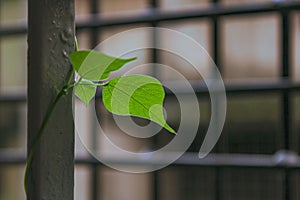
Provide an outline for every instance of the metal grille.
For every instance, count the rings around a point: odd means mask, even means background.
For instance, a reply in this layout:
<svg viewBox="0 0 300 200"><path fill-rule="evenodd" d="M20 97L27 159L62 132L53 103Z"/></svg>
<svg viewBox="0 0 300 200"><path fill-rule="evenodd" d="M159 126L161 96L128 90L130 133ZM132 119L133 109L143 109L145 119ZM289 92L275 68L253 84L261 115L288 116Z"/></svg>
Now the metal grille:
<svg viewBox="0 0 300 200"><path fill-rule="evenodd" d="M283 199L287 200L298 199L300 195L298 190L300 161L298 156L294 155L290 150L297 151L297 149L292 149L293 138L291 128L294 108L292 106L291 97L299 92L300 84L292 81L291 76L291 20L291 12L299 12L300 6L300 1L279 1L267 3L256 3L247 5L227 6L220 4L218 0L213 0L209 7L190 11L166 12L160 10L158 0L149 0L150 8L138 16L117 18L101 18L96 14L100 12L97 8L100 1L90 0L90 19L84 22L77 22L77 31L88 30L90 34L90 46L92 47L100 41L99 35L105 28L138 24L158 27L162 22L177 21L185 21L203 18L210 20L211 34L212 57L222 73L221 45L220 22L225 16L239 17L244 15L251 16L275 13L280 17L279 33L280 39L279 43L280 67L280 79L275 82L264 82L252 84L226 84L226 91L229 98L237 98L243 95L247 96L266 94L279 99L278 108L281 117L280 121L283 134L276 135L281 142L272 144L264 149L251 149L251 137L257 137L257 134L243 137L248 137L247 142L238 147L240 141L237 137L223 136L212 154L200 161L195 152L199 149L200 136L195 141L187 153L167 168L150 174L152 178L152 199L212 199L216 200L223 199ZM100 199L101 189L101 171L102 164L90 157L77 156L76 165L90 166L91 180L90 195L93 200ZM24 165L25 157L21 154L3 150L0 154L0 165ZM24 24L19 26L4 28L0 28L0 38L26 34L28 28ZM0 95L0 105L11 105L22 104L26 102L26 95ZM195 91L200 95L207 96L207 90L205 86L195 85ZM151 52L151 62L159 62L159 52L153 48ZM262 137L260 141L271 140L274 136L269 132L266 137ZM273 153L282 149L286 150L273 155ZM225 127L225 131L230 132L230 128Z"/></svg>

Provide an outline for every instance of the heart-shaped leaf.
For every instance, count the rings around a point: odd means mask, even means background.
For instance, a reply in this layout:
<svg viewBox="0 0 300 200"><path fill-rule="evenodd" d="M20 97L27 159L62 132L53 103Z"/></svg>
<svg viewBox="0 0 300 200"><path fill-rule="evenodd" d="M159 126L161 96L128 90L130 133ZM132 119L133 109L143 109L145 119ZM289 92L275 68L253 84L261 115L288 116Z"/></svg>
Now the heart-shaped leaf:
<svg viewBox="0 0 300 200"><path fill-rule="evenodd" d="M102 94L103 102L106 108L111 112L115 114L121 115L125 115L136 116L148 119L157 123L165 128L170 132L175 133L175 132L166 122L163 113L163 102L165 94L162 86L160 82L156 79L148 76L138 75L131 75L112 79L103 87Z"/></svg>
<svg viewBox="0 0 300 200"><path fill-rule="evenodd" d="M96 92L96 89L97 87L93 82L85 80L83 80L74 86L75 94L78 97L88 106L89 101L93 98Z"/></svg>
<svg viewBox="0 0 300 200"><path fill-rule="evenodd" d="M95 81L103 80L109 77L110 72L115 71L119 69L124 65L129 62L135 60L136 58L123 59L119 58L112 57L97 51L91 50L84 50L80 51L76 51L71 54L70 57L71 62L74 69L80 76L80 77L88 80Z"/></svg>

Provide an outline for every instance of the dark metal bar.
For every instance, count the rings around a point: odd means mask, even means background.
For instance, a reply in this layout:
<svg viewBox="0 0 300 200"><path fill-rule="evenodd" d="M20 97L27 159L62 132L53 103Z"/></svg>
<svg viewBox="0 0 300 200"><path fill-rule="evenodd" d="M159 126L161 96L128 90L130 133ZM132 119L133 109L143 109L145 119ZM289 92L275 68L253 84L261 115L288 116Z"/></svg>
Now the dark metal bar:
<svg viewBox="0 0 300 200"><path fill-rule="evenodd" d="M99 13L99 1L97 0L90 0L90 10L92 15L90 15L91 19L89 20L93 21L95 16ZM97 27L95 28L91 28L91 35L90 39L91 37L90 46L91 48L95 48L94 47L99 41L98 36L99 32L98 34L98 29Z"/></svg>
<svg viewBox="0 0 300 200"><path fill-rule="evenodd" d="M1 150L0 153L0 164L3 165L21 165L25 164L26 160L26 156L24 152L24 151L11 150L5 149L7 150Z"/></svg>
<svg viewBox="0 0 300 200"><path fill-rule="evenodd" d="M0 89L1 87L1 78L2 70L3 66L1 64L0 67ZM2 58L2 52L0 49L0 62ZM3 2L0 2L0 9L1 7ZM2 20L1 17L1 11L0 14L0 22ZM0 37L0 46L1 44L2 39ZM2 29L1 25L0 27L0 31ZM1 188L0 190L1 192Z"/></svg>
<svg viewBox="0 0 300 200"><path fill-rule="evenodd" d="M28 0L28 20L29 24L28 41L28 112L28 140L27 149L31 149L37 137L38 131L47 112L57 93L57 88L61 89L66 82L71 70L71 65L67 57L74 49L74 0L66 0L62 1L56 0L51 1L47 0ZM73 200L74 174L74 131L72 109L72 95L70 91L70 94L62 97L61 101L58 102L39 142L34 154L28 178L28 194L27 198L31 200L52 199L56 199Z"/></svg>
<svg viewBox="0 0 300 200"><path fill-rule="evenodd" d="M99 179L100 178L99 174L101 174L101 169L97 163L93 163L90 165L91 175L91 188L90 186L91 194L91 199L94 200L99 200L100 198L101 191L101 187ZM91 132L92 136L91 139L90 144L92 144L92 148L96 151L99 150L98 142L99 140L98 133L96 129L98 121L94 120L92 120L90 124L91 127L92 125Z"/></svg>
<svg viewBox="0 0 300 200"><path fill-rule="evenodd" d="M285 79L289 77L290 63L289 64L290 58L289 59L290 51L290 47L289 42L290 44L289 37L289 27L290 29L289 22L289 12L285 11L283 11L281 16L281 26L282 34L281 32L282 37L281 46L282 46L281 53L282 56L281 61L282 59L281 68L282 70L281 75L283 79ZM289 123L290 119L289 110L289 96L288 92L283 91L283 120L284 126L283 124L285 134L284 145L285 149L290 149L289 130Z"/></svg>
<svg viewBox="0 0 300 200"><path fill-rule="evenodd" d="M212 22L212 40L211 40L213 51L211 52L213 52L212 56L215 64L220 72L221 73L220 61L219 54L219 48L220 50L219 41L219 17L215 16L216 17L211 18ZM219 200L220 198L220 192L222 187L222 183L220 178L221 174L220 170L221 169L217 168L215 170L215 178L214 182L215 186L215 200ZM219 0L212 0L214 7L217 7L218 6ZM217 153L219 153L220 149L218 144L215 148Z"/></svg>
<svg viewBox="0 0 300 200"><path fill-rule="evenodd" d="M284 91L283 93L282 100L283 111L283 115L284 135L284 141L285 149L290 149L290 128L290 123L289 121L291 117L290 116L289 109L290 111L290 102L289 93L288 91ZM283 196L283 200L290 200L291 198L290 189L291 191L291 184L290 180L291 178L291 174L289 169L284 169L283 186L283 191L284 195Z"/></svg>
<svg viewBox="0 0 300 200"><path fill-rule="evenodd" d="M215 64L220 72L221 73L220 61L219 54L220 45L219 40L219 17L216 16L210 19L212 19L212 41L211 39L212 44L213 52L212 56ZM215 200L219 200L220 198L220 192L222 187L222 183L220 178L221 174L221 172L219 168L216 168L215 171L215 178L214 182L215 186ZM214 7L217 7L219 2L219 0L212 0ZM218 144L215 148L217 153L219 153L220 149Z"/></svg>
<svg viewBox="0 0 300 200"><path fill-rule="evenodd" d="M25 103L27 100L27 98L25 94L12 95L8 95L2 94L4 95L0 95L0 103Z"/></svg>
<svg viewBox="0 0 300 200"><path fill-rule="evenodd" d="M152 186L153 188L152 191L153 189L152 196L153 194L152 199L154 200L158 200L159 198L159 173L158 171L154 171L152 177Z"/></svg>
<svg viewBox="0 0 300 200"><path fill-rule="evenodd" d="M22 35L26 34L28 30L27 25L28 24L22 24L22 25L10 27L2 27L0 30L0 35L1 37L8 36L13 36Z"/></svg>
<svg viewBox="0 0 300 200"><path fill-rule="evenodd" d="M290 124L291 116L290 112L291 108L290 109L291 105L289 95L289 91L287 90L283 90L282 99L282 115L283 128L284 148L288 150L290 149Z"/></svg>
<svg viewBox="0 0 300 200"><path fill-rule="evenodd" d="M93 164L90 166L91 170L91 199L94 200L99 200L100 198L99 193L100 195L99 188L100 188L99 185L99 168L97 164ZM90 29L90 48L92 49L98 44L99 40L99 28L97 27ZM95 20L93 19L99 12L99 0L90 0L90 5L91 21ZM93 149L97 150L98 149L97 142L98 141L97 137L97 133L94 129L95 125L93 123L93 132L91 140L92 140L91 143L93 145Z"/></svg>
<svg viewBox="0 0 300 200"><path fill-rule="evenodd" d="M290 64L290 59L289 54L290 56L289 33L290 26L289 23L289 11L285 10L284 9L281 13L281 33L282 37L281 44L281 56L282 54L281 61L281 74L282 78L288 78L289 76ZM291 110L290 105L289 91L284 90L282 96L282 118L283 126L284 134L283 132L284 138L284 148L288 150L290 149L290 122L291 118L290 111ZM291 199L290 194L290 173L288 169L284 169L283 188L283 193L284 191L283 200L287 200Z"/></svg>
<svg viewBox="0 0 300 200"><path fill-rule="evenodd" d="M221 66L219 52L220 47L219 38L219 28L218 17L214 17L213 19L212 17L212 30L213 28L212 35L212 39L213 57L214 62L218 68L218 69L221 73L222 69Z"/></svg>
<svg viewBox="0 0 300 200"><path fill-rule="evenodd" d="M290 200L291 198L291 193L290 195L291 187L290 178L291 174L290 173L290 169L286 168L284 169L283 180L283 194L284 194L282 199L285 200Z"/></svg>
<svg viewBox="0 0 300 200"><path fill-rule="evenodd" d="M151 8L158 8L159 6L159 0L150 0L150 4Z"/></svg>
<svg viewBox="0 0 300 200"><path fill-rule="evenodd" d="M298 156L289 152L285 153L280 153L272 155L258 154L237 154L217 153L219 154L211 153L206 157L202 159L198 159L198 153L186 153L173 163L170 165L181 166L186 166L209 167L226 167L249 168L258 168L279 169L300 170L300 156ZM147 159L136 159L132 160L122 157L112 157L107 158L106 160L111 163L123 165L151 165L164 163L165 161L161 159L155 159L151 158ZM26 159L23 152L1 151L0 154L0 165L15 165L24 164ZM77 154L75 160L77 164L82 165L91 164L104 165L94 158L86 155ZM169 156L167 152L164 156L165 157Z"/></svg>
<svg viewBox="0 0 300 200"><path fill-rule="evenodd" d="M262 3L250 5L228 6L216 6L204 9L200 9L188 11L166 12L162 12L158 9L150 9L146 12L138 16L133 16L131 17L102 20L101 19L78 24L77 27L79 28L102 27L121 25L134 24L148 23L164 21L182 20L186 19L197 18L201 18L221 16L238 15L252 14L256 14L260 13L265 14L269 12L274 12L284 10L300 10L300 2L294 1L282 1L277 3L274 2L270 3Z"/></svg>
<svg viewBox="0 0 300 200"><path fill-rule="evenodd" d="M157 45L159 41L159 36L156 30L154 28L153 30L152 35L152 39L153 47L155 47L151 49L151 62L155 63L153 69L152 70L152 76L157 77L159 74L156 66L155 65L157 63L159 63L159 54L157 49L156 48ZM156 0L150 0L151 2L152 8L156 8L157 4L158 4ZM150 23L151 26L155 28L156 27L158 26L158 22L154 21Z"/></svg>
<svg viewBox="0 0 300 200"><path fill-rule="evenodd" d="M247 83L239 84L225 84L225 87L227 95L234 94L251 93L255 92L256 93L277 92L287 91L294 92L299 92L300 90L300 83L295 83L289 80L283 79L284 80L273 82L275 81L269 82L254 83L252 84ZM3 94L5 95L0 95L0 103L25 103L27 99L25 94L21 95L7 95ZM208 92L204 82L200 82L202 83L192 83L192 85L194 89L196 94L204 94ZM97 97L101 97L101 90L97 91ZM181 91L177 91L180 93L185 93L185 89L183 88L182 87ZM166 87L166 95L171 94L171 93Z"/></svg>
<svg viewBox="0 0 300 200"><path fill-rule="evenodd" d="M300 83L295 83L288 79L283 79L280 81L273 81L267 82L269 81L263 82L252 83L238 84L225 84L226 92L229 94L237 93L264 92L291 91L295 91L295 92L299 91L300 87ZM196 92L200 92L201 90L196 89Z"/></svg>
<svg viewBox="0 0 300 200"><path fill-rule="evenodd" d="M289 15L290 15L289 11L285 10L281 12L281 28L282 34L281 32L282 39L281 44L282 52L281 50L282 59L281 61L282 71L281 73L282 77L288 77L289 75L289 70L290 62L289 64L290 58L289 60L290 47L289 34L290 28Z"/></svg>
<svg viewBox="0 0 300 200"><path fill-rule="evenodd" d="M99 11L99 0L90 0L90 12L93 14L97 14Z"/></svg>
<svg viewBox="0 0 300 200"><path fill-rule="evenodd" d="M152 70L152 76L157 77L159 75L156 63L159 63L159 54L156 48L157 44L158 44L159 36L156 30L157 29L153 29L152 33L152 39L153 47L155 47L151 49L151 62L154 63ZM159 171L154 171L152 174L152 199L154 200L158 200L159 198L159 185L160 187L159 178ZM150 0L150 9L158 9L158 0ZM150 25L155 28L156 27L158 26L158 22L154 21L151 21ZM152 142L154 147L157 143L157 141L155 137L153 141Z"/></svg>
<svg viewBox="0 0 300 200"><path fill-rule="evenodd" d="M213 53L212 55L213 59L219 70L220 72L219 59L219 48L220 50L219 43L219 24L218 17L213 17L212 20L212 43ZM219 0L213 0L214 6L217 7Z"/></svg>
<svg viewBox="0 0 300 200"><path fill-rule="evenodd" d="M95 200L99 200L100 199L99 184L99 179L98 181L99 177L99 164L95 163L92 163L91 166L91 184L90 182L91 186L90 185L91 189L91 199Z"/></svg>
<svg viewBox="0 0 300 200"><path fill-rule="evenodd" d="M195 18L210 18L218 16L241 15L248 14L252 14L274 12L278 12L282 10L300 10L300 1L281 1L279 2L262 3L250 5L228 6L221 6L213 7L202 9L197 9L190 11L165 12L161 12L157 9L149 9L143 14L135 16L126 17L110 19L101 19L98 15L90 18L90 20L83 22L77 23L77 29L81 29L103 27L123 25L149 23L162 21L181 20ZM21 26L15 27L3 27L0 31L0 36L8 36L20 34L26 34L27 30L26 23Z"/></svg>
<svg viewBox="0 0 300 200"><path fill-rule="evenodd" d="M236 84L225 84L226 94L229 95L253 93L257 94L261 93L265 94L266 93L273 93L280 92L288 90L288 91L292 91L299 92L300 90L300 83L293 83L292 81L288 80L282 80L278 82L271 81L267 81L263 83L257 83L253 82L252 84L248 83L240 84L242 83ZM204 82L200 81L194 81L196 82L191 82L191 84L196 94L204 94L208 95L208 90ZM178 94L182 94L186 93L186 89L179 83L173 83L177 86L174 86L178 89L177 92ZM166 95L173 95L169 89L165 88ZM96 94L97 98L101 96L101 91L99 90Z"/></svg>

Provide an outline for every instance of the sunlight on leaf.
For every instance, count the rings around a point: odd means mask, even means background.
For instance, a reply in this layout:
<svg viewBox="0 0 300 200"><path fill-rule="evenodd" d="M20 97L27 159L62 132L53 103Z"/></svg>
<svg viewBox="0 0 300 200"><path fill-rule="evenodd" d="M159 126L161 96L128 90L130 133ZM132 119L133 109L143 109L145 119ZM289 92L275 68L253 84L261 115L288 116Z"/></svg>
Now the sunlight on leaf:
<svg viewBox="0 0 300 200"><path fill-rule="evenodd" d="M156 79L148 76L140 75L131 75L118 78L115 78L109 81L108 84L103 87L102 94L103 102L106 108L111 112L115 114L122 115L127 115L136 116L148 119L157 123L165 128L170 132L175 133L175 132L166 122L163 113L163 102L165 94L162 86L160 82Z"/></svg>
<svg viewBox="0 0 300 200"><path fill-rule="evenodd" d="M96 84L95 86L92 82L84 80L84 81L79 82L74 88L75 92L75 95L81 99L86 105L87 107L89 102L92 98L93 98L96 92Z"/></svg>
<svg viewBox="0 0 300 200"><path fill-rule="evenodd" d="M112 57L97 51L91 50L84 50L80 51L76 51L71 54L70 57L71 62L74 69L80 76L80 77L88 80L95 81L103 80L109 77L110 72L115 71L119 69L124 65L129 62L135 60L136 58L123 59L119 58Z"/></svg>

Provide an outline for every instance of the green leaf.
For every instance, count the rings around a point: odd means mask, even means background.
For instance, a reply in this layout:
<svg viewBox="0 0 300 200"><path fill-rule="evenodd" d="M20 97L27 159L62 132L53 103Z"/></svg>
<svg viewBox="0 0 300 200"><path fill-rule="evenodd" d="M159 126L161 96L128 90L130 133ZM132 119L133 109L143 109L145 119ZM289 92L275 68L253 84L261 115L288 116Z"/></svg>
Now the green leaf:
<svg viewBox="0 0 300 200"><path fill-rule="evenodd" d="M85 80L83 80L74 86L75 94L78 97L88 106L89 101L93 98L96 92L96 89L97 87L93 82Z"/></svg>
<svg viewBox="0 0 300 200"><path fill-rule="evenodd" d="M70 57L71 62L74 69L80 76L80 77L88 80L95 81L103 80L109 77L110 72L115 71L119 69L124 65L129 62L135 60L136 58L123 59L112 57L97 51L89 50L83 50L81 51L76 51L71 54Z"/></svg>
<svg viewBox="0 0 300 200"><path fill-rule="evenodd" d="M102 94L103 102L106 108L111 112L115 114L122 115L128 115L140 117L148 119L157 123L165 128L170 132L175 133L175 132L166 122L164 118L163 111L163 102L165 95L164 90L160 82L156 79L148 76L138 75L131 75L112 79L103 87Z"/></svg>

